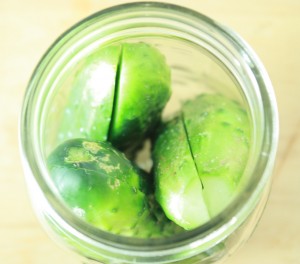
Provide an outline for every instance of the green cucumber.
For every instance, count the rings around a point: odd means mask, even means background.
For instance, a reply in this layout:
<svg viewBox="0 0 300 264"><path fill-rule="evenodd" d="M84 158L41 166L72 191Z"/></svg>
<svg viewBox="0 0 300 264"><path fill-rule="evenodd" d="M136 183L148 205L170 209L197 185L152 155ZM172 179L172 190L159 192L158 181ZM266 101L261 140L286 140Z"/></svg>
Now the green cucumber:
<svg viewBox="0 0 300 264"><path fill-rule="evenodd" d="M53 181L66 205L78 216L99 229L123 236L146 237L161 237L173 234L180 231L181 229L165 217L159 206L155 204L155 200L151 199L151 184L146 174L136 167L120 152L111 146L110 142L97 142L85 139L71 139L58 146L51 154L48 158L48 168Z"/></svg>
<svg viewBox="0 0 300 264"><path fill-rule="evenodd" d="M192 229L206 222L210 219L202 193L202 187L190 150L181 116L179 116L168 123L162 128L153 150L154 174L156 176L155 181L156 199L163 209L167 217L179 225L187 229Z"/></svg>
<svg viewBox="0 0 300 264"><path fill-rule="evenodd" d="M121 45L112 45L106 47L97 49L96 51L87 57L79 64L73 81L71 84L71 89L67 104L64 110L63 115L58 133L58 142L60 143L67 139L76 138L89 138L94 140L103 141L107 140L113 109L116 81L116 75L121 53Z"/></svg>
<svg viewBox="0 0 300 264"><path fill-rule="evenodd" d="M170 70L164 57L157 48L141 42L139 43L122 43L99 48L79 64L76 75L71 83L70 94L66 105L58 132L58 144L67 139L76 138L87 138L98 141L102 141L109 140L117 148L123 150L131 150L141 145L143 140L152 132L161 120L161 113L171 94L170 83Z"/></svg>
<svg viewBox="0 0 300 264"><path fill-rule="evenodd" d="M250 131L250 124L245 110L237 103L221 95L204 94L184 103L180 113L174 119L163 125L155 141L153 154L154 174L156 185L156 197L168 217L185 229L192 229L203 224L226 208L238 191L238 184L245 168L249 153ZM181 209L183 204L185 208Z"/></svg>
<svg viewBox="0 0 300 264"><path fill-rule="evenodd" d="M191 148L193 157L200 177L204 187L203 192L207 207L211 216L212 217L221 212L231 201L238 189L237 188L246 165L249 153L250 145L250 123L245 109L238 103L223 96L218 94L214 95L204 94L195 99L185 103L182 109L185 126L187 130L188 138Z"/></svg>
<svg viewBox="0 0 300 264"><path fill-rule="evenodd" d="M145 136L149 135L154 130L161 118L161 113L171 94L170 83L170 70L163 55L156 48L145 43L123 43L122 58L120 62L120 69L115 104L113 120L109 139L114 145L123 150L127 148L131 148L141 143ZM128 140L129 137L134 140Z"/></svg>

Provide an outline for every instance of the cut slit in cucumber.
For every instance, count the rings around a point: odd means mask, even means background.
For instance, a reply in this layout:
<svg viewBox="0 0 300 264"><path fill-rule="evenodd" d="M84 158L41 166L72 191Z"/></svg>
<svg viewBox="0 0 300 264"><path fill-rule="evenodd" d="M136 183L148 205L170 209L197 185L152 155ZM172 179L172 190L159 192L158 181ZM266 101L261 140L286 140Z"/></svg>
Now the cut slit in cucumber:
<svg viewBox="0 0 300 264"><path fill-rule="evenodd" d="M203 94L190 101L185 102L181 112L172 120L165 124L154 145L154 152L153 156L157 199L168 217L179 225L188 230L199 226L223 211L230 203L239 191L239 182L247 162L249 152L250 124L245 110L234 101L219 95ZM192 177L195 189L187 188ZM183 210L178 209L183 204L187 207ZM182 169L185 164L188 168L189 172ZM174 159L175 155L181 157L179 161ZM203 206L197 206L200 200ZM174 209L176 202L178 208ZM198 180L198 188L196 186Z"/></svg>
<svg viewBox="0 0 300 264"><path fill-rule="evenodd" d="M120 79L122 63L123 53L123 46L121 46L121 49L118 62L116 74L114 96L113 101L111 118L108 131L108 141L110 141L111 143L112 137L112 130L114 126L114 122L116 118L117 112L117 103L119 94L120 84Z"/></svg>
<svg viewBox="0 0 300 264"><path fill-rule="evenodd" d="M116 91L114 103L114 113L111 125L109 140L115 146L122 151L135 149L141 145L144 140L153 132L160 122L162 110L169 99L171 94L170 79L170 70L163 55L156 48L145 43L140 42L138 43L122 43L122 50L116 82ZM129 137L133 140L128 140Z"/></svg>
<svg viewBox="0 0 300 264"><path fill-rule="evenodd" d="M156 198L162 207L167 217L187 230L192 229L206 222L210 219L203 197L202 190L202 186L192 158L186 137L182 120L179 116L166 125L155 144L153 153L155 182L156 188Z"/></svg>
<svg viewBox="0 0 300 264"><path fill-rule="evenodd" d="M79 62L75 69L75 73L65 85L69 91L68 98L58 128L58 136L54 145L58 145L64 141L73 138L86 138L99 141L110 141L116 148L129 154L137 149L142 143L154 130L161 121L161 114L171 94L170 79L170 70L163 55L158 49L142 42L137 43L120 43L99 48Z"/></svg>
<svg viewBox="0 0 300 264"><path fill-rule="evenodd" d="M182 111L180 114L182 124L183 124L184 131L187 141L187 142L192 159L196 170L202 187L202 189L204 189L204 185L199 173L199 170L196 162L195 159L191 145L191 142L190 142L188 133L187 128L184 117L184 113Z"/></svg>
<svg viewBox="0 0 300 264"><path fill-rule="evenodd" d="M187 101L182 108L184 114L187 132L192 151L192 155L197 165L199 174L204 186L203 194L205 199L210 216L214 217L228 206L238 192L238 184L242 175L247 162L249 152L250 130L250 123L246 112L240 104L219 94L203 94L192 101Z"/></svg>
<svg viewBox="0 0 300 264"><path fill-rule="evenodd" d="M87 138L99 141L106 141L111 120L111 116L113 109L116 76L115 75L119 62L119 58L121 51L121 47L117 45L106 46L98 49L79 63L73 79L71 83L71 88L68 100L64 110L58 131L57 143L59 144L66 140L73 138Z"/></svg>

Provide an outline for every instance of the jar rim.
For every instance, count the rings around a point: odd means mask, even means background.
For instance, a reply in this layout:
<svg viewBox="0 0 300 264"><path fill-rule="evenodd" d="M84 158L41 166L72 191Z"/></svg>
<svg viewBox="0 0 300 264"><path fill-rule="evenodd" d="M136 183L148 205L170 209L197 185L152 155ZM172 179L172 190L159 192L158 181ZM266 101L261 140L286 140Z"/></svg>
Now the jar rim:
<svg viewBox="0 0 300 264"><path fill-rule="evenodd" d="M254 52L244 40L230 29L223 26L208 17L193 10L180 6L172 4L155 2L137 2L119 5L102 10L84 19L72 27L59 37L53 45L47 51L34 71L26 92L23 104L22 115L20 121L20 138L22 155L35 176L36 180L47 196L48 201L55 209L58 214L57 216L74 230L78 230L80 234L84 234L86 240L104 244L112 248L122 250L134 247L135 252L154 252L160 250L171 252L173 247L185 247L186 244L195 243L200 240L202 244L210 233L210 241L219 239L218 235L222 233L224 236L228 235L224 230L225 225L228 230L237 224L241 224L246 216L246 212L242 212L247 203L253 202L264 186L270 176L265 172L271 170L275 161L275 157L277 149L279 128L276 102L271 82L264 67ZM36 124L37 115L32 115L35 109L37 88L41 77L44 73L47 66L51 61L56 52L78 33L78 27L88 27L97 22L100 18L103 20L108 18L113 19L117 14L135 12L142 9L147 17L156 12L161 11L165 12L165 19L169 19L167 10L172 13L172 17L184 17L184 21L194 25L204 23L228 40L228 42L235 45L234 49L241 49L238 51L247 54L249 68L254 72L258 82L264 118L263 143L261 152L268 156L252 171L261 176L258 181L249 186L249 194L241 197L246 202L243 206L236 200L219 215L208 222L208 223L193 230L167 238L159 239L142 239L123 237L107 233L89 226L84 222L76 217L67 214L64 206L61 202L57 200L55 191L51 187L51 182L45 182L47 171L45 164L42 160L41 149L37 146L35 137L40 131ZM238 211L244 216L239 219L236 218Z"/></svg>

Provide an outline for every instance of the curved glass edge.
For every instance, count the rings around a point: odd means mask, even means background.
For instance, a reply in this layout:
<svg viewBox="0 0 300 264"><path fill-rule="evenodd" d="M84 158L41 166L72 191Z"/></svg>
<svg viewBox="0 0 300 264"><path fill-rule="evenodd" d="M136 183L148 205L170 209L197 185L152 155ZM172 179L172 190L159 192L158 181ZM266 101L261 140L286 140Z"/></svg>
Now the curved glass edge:
<svg viewBox="0 0 300 264"><path fill-rule="evenodd" d="M136 10L143 7L151 8L155 11L156 8L161 9L167 8L179 14L184 11L186 17L188 13L193 19L197 20L202 19L216 27L220 30L220 26L210 19L191 10L174 5L149 2L140 2L142 3L127 4L108 9L95 14L76 25L59 38L42 59L35 70L23 103L24 107L22 111L22 117L19 126L27 131L20 131L20 139L22 146L24 157L30 157L37 156L37 149L33 149L30 143L29 144L31 135L29 128L33 126L32 119L28 118L30 113L34 112L34 98L33 100L34 89L39 81L36 76L42 75L45 69L57 51L63 46L76 34L76 30L79 30L79 25L84 28L88 24L93 24L94 20L111 12L119 12L123 9L134 9ZM272 115L272 119L266 118L266 122L273 123L268 126L272 129L267 132L273 135L272 140L268 135L269 147L265 152L269 155L265 164L266 172L262 178L260 190L263 188L269 176L268 175L273 165L275 158L275 153L277 148L278 134L278 115L276 109L276 104L275 97L271 89L272 86L264 68L253 51L249 48L247 44L230 31L223 29L223 33L242 43L243 48L246 47L246 53L251 55L252 62L256 67L258 75L261 78L261 82L265 84L265 91L260 92L264 92L265 100L263 101L265 110L269 110L266 114L268 117ZM62 206L56 204L56 195L51 188L48 188L52 183L46 184L40 179L36 179L42 187L44 191L48 194L49 202L57 207L58 212L63 212L65 208ZM204 236L211 225L209 225L204 228L197 229L188 234L179 238L179 242L183 241L187 242L191 235L196 241L200 232ZM33 164L32 160L26 160L34 174L39 175L41 170L41 175L46 175L47 171L38 164ZM74 221L75 225L81 227L80 229L84 230L83 225L75 219L69 219ZM136 246L140 245L140 240L136 241L132 240L132 245ZM127 244L129 238L125 238ZM118 241L122 244L122 238ZM70 218L68 215L66 219ZM140 247L143 249L144 245ZM121 246L118 242L117 245ZM211 226L214 226L214 222Z"/></svg>

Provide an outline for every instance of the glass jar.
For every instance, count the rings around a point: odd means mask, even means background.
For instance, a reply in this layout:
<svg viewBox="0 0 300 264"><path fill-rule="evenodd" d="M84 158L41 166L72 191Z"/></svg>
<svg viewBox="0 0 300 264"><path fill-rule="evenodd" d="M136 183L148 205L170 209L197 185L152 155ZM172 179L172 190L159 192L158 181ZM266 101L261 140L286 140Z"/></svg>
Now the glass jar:
<svg viewBox="0 0 300 264"><path fill-rule="evenodd" d="M48 233L60 243L79 253L86 263L214 263L223 260L247 239L253 231L267 202L278 139L278 120L276 104L271 83L262 64L247 43L231 30L219 24L207 17L192 10L169 4L149 2L142 2L116 6L97 13L78 23L56 40L41 60L34 72L25 95L20 125L21 154L30 196L36 212ZM45 162L46 158L56 145L55 136L57 132L57 124L69 91L68 84L74 77L78 61L101 45L120 42L139 42L146 42L157 47L166 57L172 72L172 96L163 115L167 115L177 110L181 101L203 92L217 92L239 101L245 106L250 117L252 126L250 157L243 176L244 181L242 191L224 211L199 228L166 238L154 239L142 239L123 237L104 232L89 225L74 215L63 203L49 176Z"/></svg>

